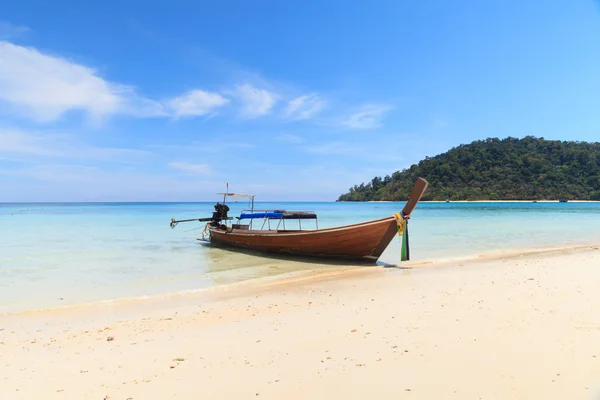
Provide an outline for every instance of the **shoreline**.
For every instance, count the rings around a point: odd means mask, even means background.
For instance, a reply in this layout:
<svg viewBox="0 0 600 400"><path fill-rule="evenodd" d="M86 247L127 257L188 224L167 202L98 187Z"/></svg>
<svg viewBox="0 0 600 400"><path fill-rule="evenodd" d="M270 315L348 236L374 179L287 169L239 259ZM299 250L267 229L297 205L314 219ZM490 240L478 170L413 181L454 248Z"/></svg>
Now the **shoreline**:
<svg viewBox="0 0 600 400"><path fill-rule="evenodd" d="M22 399L107 398L139 398L222 399L231 398L292 399L340 397L359 400L371 396L386 398L542 398L546 399L587 398L600 393L600 305L596 300L600 276L598 247L571 249L513 257L438 264L424 268L414 267L349 269L261 282L255 281L215 293L75 309L4 316L0 328L4 383L0 387L0 398Z"/></svg>
<svg viewBox="0 0 600 400"><path fill-rule="evenodd" d="M295 270L278 274L245 279L238 281L201 288L131 297L121 297L110 299L61 305L54 307L26 309L0 313L0 317L10 317L24 315L35 315L68 312L72 310L99 309L129 305L179 300L217 296L227 292L237 293L247 287L271 285L275 286L283 284L292 280L302 280L306 281L317 280L330 276L342 276L360 271L369 271L381 269L415 269L443 267L452 264L470 264L480 262L489 262L525 258L535 256L551 256L555 254L576 253L596 250L600 249L600 243L583 243L568 246L516 249L477 254L466 256L415 261L410 261L398 264L392 264L381 262L373 265L355 264L342 264L338 265L322 264L317 261L310 263L311 267L305 269Z"/></svg>

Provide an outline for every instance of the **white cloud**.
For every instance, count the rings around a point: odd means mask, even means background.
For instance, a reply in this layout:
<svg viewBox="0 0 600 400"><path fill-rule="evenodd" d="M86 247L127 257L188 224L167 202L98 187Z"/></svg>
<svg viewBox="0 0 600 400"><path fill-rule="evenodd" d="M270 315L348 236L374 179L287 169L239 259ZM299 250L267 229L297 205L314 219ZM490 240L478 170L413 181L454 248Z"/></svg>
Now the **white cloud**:
<svg viewBox="0 0 600 400"><path fill-rule="evenodd" d="M240 116L247 119L269 115L283 96L278 93L261 88L247 82L218 93L195 89L177 96L158 101L142 96L134 87L104 79L93 69L59 56L42 52L38 49L16 45L7 41L0 41L0 114L12 115L47 123L56 121L71 111L81 111L92 120L97 122L114 115L126 115L140 118L172 116L176 118L187 117L212 116L216 110L232 103L237 109ZM281 110L284 117L293 120L304 120L312 118L325 108L325 101L315 92L287 100ZM372 129L381 126L382 117L392 107L379 105L367 105L335 124L354 129ZM13 35L28 28L14 26L7 23L0 23L0 33Z"/></svg>
<svg viewBox="0 0 600 400"><path fill-rule="evenodd" d="M217 93L208 92L200 90L192 90L181 96L173 98L167 102L168 107L171 109L175 117L200 116L212 113L215 109L223 106L230 101Z"/></svg>
<svg viewBox="0 0 600 400"><path fill-rule="evenodd" d="M367 105L362 107L362 109L352 114L346 119L342 123L343 126L353 129L373 129L381 126L381 120L386 112L390 111L394 107L382 105Z"/></svg>
<svg viewBox="0 0 600 400"><path fill-rule="evenodd" d="M5 41L0 41L0 100L8 104L14 112L45 122L57 120L65 113L72 110L81 110L96 120L112 114L126 114L140 117L159 116L166 115L161 104L138 95L132 87L107 81L97 76L93 69L75 63L60 57L44 54L37 50L16 45Z"/></svg>
<svg viewBox="0 0 600 400"><path fill-rule="evenodd" d="M242 104L240 112L241 116L245 118L253 118L265 115L271 112L272 109L277 100L278 96L274 93L263 89L259 89L247 83L246 84L236 85L233 90L228 92L228 93L239 99Z"/></svg>
<svg viewBox="0 0 600 400"><path fill-rule="evenodd" d="M202 175L208 175L212 174L212 170L210 166L206 164L197 164L182 162L172 162L168 164L171 168L190 173Z"/></svg>
<svg viewBox="0 0 600 400"><path fill-rule="evenodd" d="M325 102L316 93L297 97L289 101L286 110L286 116L298 120L308 119L314 116L324 108Z"/></svg>
<svg viewBox="0 0 600 400"><path fill-rule="evenodd" d="M17 26L10 23L6 21L0 21L0 40L13 38L20 36L29 32L30 28L23 26Z"/></svg>
<svg viewBox="0 0 600 400"><path fill-rule="evenodd" d="M280 135L276 137L276 139L283 142L292 143L299 143L303 142L303 139L298 136L291 134L286 133Z"/></svg>

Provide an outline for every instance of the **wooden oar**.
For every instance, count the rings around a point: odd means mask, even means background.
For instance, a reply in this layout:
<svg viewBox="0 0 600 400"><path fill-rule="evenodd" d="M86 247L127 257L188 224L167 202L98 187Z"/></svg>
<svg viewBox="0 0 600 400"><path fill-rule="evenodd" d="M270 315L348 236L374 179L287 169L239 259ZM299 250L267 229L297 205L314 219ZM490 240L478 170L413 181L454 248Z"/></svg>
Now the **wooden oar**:
<svg viewBox="0 0 600 400"><path fill-rule="evenodd" d="M429 185L428 181L422 178L418 178L413 189L409 198L402 212L402 216L406 219L410 218L410 215L420 200L423 194Z"/></svg>

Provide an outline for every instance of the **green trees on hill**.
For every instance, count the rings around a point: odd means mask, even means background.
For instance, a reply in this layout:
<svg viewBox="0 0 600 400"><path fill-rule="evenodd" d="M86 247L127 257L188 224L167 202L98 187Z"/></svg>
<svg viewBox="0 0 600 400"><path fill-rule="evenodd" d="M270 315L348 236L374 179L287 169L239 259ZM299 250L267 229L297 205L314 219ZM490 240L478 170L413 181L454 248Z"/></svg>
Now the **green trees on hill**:
<svg viewBox="0 0 600 400"><path fill-rule="evenodd" d="M403 201L407 199L417 178L422 177L428 180L430 184L422 200L554 200L559 199L576 200L600 200L600 143L554 141L528 136L522 139L510 138L503 139L491 138L456 147L445 153L432 157L428 157L404 170L382 178L376 177L370 182L353 186L347 193L340 196L338 201Z"/></svg>

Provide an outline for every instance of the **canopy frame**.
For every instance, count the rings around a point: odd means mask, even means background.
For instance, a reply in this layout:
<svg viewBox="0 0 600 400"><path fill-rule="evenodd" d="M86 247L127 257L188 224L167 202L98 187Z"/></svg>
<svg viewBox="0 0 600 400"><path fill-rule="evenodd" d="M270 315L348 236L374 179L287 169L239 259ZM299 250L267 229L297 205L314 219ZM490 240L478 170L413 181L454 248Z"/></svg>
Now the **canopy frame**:
<svg viewBox="0 0 600 400"><path fill-rule="evenodd" d="M217 195L222 195L223 197L223 204L225 204L228 197L231 198L249 198L251 201L251 206L252 212L254 209L254 199L255 195L253 194L234 193L230 193L228 189L228 181L226 184L226 192L224 193L217 193Z"/></svg>
<svg viewBox="0 0 600 400"><path fill-rule="evenodd" d="M276 229L278 230L282 224L285 231L285 220L298 220L299 230L302 230L302 226L301 221L304 219L315 219L316 228L318 231L318 217L316 213L311 211L294 211L290 212L283 210L242 210L238 219L238 221L245 219L249 219L249 229L252 229L253 221L256 219L262 219L263 221L261 228L262 231L266 224L271 231L270 221L274 220L278 221Z"/></svg>

